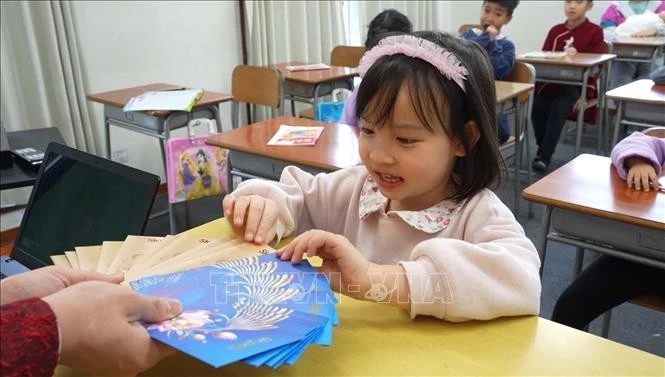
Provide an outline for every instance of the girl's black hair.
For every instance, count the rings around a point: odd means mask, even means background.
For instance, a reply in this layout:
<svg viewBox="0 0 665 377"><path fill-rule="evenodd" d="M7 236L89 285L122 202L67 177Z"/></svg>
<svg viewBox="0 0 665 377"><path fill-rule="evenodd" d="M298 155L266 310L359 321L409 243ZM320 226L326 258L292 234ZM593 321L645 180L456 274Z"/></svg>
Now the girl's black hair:
<svg viewBox="0 0 665 377"><path fill-rule="evenodd" d="M499 150L496 127L495 89L492 69L487 52L477 43L458 38L445 33L423 31L411 33L391 33L384 35L411 35L431 41L454 54L468 71L464 84L465 92L453 81L447 78L426 61L400 54L384 56L378 59L364 75L357 93L356 112L361 120L382 128L391 117L399 91L404 86L409 90L411 103L421 123L433 133L442 129L451 139L460 141L466 150L466 155L456 159L452 178L457 187L456 192L451 198L458 200L469 198L485 188L497 188L505 175L505 166ZM480 136L474 145L465 127L469 121L475 122Z"/></svg>
<svg viewBox="0 0 665 377"><path fill-rule="evenodd" d="M368 50L375 46L384 34L391 32L402 32L409 33L413 31L411 21L405 15L394 9L388 9L377 14L369 24L365 45Z"/></svg>

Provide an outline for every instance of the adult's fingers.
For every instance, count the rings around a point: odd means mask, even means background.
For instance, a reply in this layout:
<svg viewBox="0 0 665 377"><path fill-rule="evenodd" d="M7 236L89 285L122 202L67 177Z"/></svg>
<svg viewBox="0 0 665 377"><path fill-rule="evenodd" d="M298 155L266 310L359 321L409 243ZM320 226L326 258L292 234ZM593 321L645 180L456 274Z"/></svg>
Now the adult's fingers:
<svg viewBox="0 0 665 377"><path fill-rule="evenodd" d="M162 297L153 297L136 294L135 300L126 300L128 319L131 321L139 321L151 323L154 322L159 322L170 319L178 315L182 310L182 305L178 300Z"/></svg>
<svg viewBox="0 0 665 377"><path fill-rule="evenodd" d="M123 280L123 276L118 274L114 275L110 275L93 271L78 270L54 266L46 267L51 274L62 281L64 286L69 286L86 281L103 281L113 283L119 283Z"/></svg>

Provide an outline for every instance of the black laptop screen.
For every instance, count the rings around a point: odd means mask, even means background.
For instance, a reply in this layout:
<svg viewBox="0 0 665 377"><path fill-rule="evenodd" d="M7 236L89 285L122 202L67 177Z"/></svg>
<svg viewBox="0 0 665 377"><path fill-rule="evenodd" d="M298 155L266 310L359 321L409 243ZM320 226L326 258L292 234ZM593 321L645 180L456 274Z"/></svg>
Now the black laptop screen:
<svg viewBox="0 0 665 377"><path fill-rule="evenodd" d="M101 245L104 240L124 240L127 235L142 235L159 183L159 177L136 169L76 150L52 143L49 147L25 212L11 257L31 268L52 264L49 256L67 251L73 251L75 246Z"/></svg>

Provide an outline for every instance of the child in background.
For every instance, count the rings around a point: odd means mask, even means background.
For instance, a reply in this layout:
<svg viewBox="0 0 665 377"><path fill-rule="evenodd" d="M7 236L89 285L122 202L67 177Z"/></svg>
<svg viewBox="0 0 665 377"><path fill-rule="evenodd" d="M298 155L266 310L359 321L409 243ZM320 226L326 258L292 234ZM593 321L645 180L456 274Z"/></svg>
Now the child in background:
<svg viewBox="0 0 665 377"><path fill-rule="evenodd" d="M519 1L497 0L485 0L481 8L480 21L482 29L473 28L462 33L461 37L479 43L488 53L494 72L494 78L497 80L502 80L512 73L516 57L514 44L504 36L501 32L502 27L510 22L512 18L513 12L519 3ZM498 130L498 136L500 145L504 143L511 137L506 114L499 115Z"/></svg>
<svg viewBox="0 0 665 377"><path fill-rule="evenodd" d="M367 51L374 47L384 34L391 32L401 32L408 33L413 31L411 22L405 15L394 9L388 9L379 13L369 24L365 45ZM339 122L347 125L358 126L359 119L356 114L356 102L357 88L355 88L345 103Z"/></svg>
<svg viewBox="0 0 665 377"><path fill-rule="evenodd" d="M626 301L641 295L657 295L665 298L665 270L607 255L601 255L598 259L585 269L562 294L557 301L553 313L552 320L571 327L582 329L598 316L610 309ZM616 145L611 154L612 162L621 178L626 180L628 187L643 191L658 190L658 177L665 172L665 135L661 137L648 136L640 132L634 132Z"/></svg>
<svg viewBox="0 0 665 377"><path fill-rule="evenodd" d="M268 242L277 237L301 234L277 254L282 260L301 261L305 254L323 258L322 271L328 275L333 289L351 297L390 304L410 312L411 317L428 315L452 321L486 320L502 316L538 314L541 287L539 275L540 261L536 250L511 212L488 187L496 185L505 171L495 137L495 94L492 74L487 55L479 45L443 33L416 32L387 36L363 56L358 70L363 79L358 89L357 106L360 121L359 152L363 165L315 176L294 167L284 169L279 183L256 179L244 182L223 200L224 215L246 240L258 243Z"/></svg>
<svg viewBox="0 0 665 377"><path fill-rule="evenodd" d="M551 157L554 153L567 117L572 108L577 108L580 98L581 90L578 86L547 83L543 84L539 83L536 87L532 113L532 122L538 150L532 164L534 171L545 172L551 161ZM566 21L551 28L542 47L543 51L565 51L569 54L582 53L606 53L606 48L601 27L589 21L585 14L593 8L593 0L566 0L564 6ZM595 80L590 82L587 88L587 98L596 98Z"/></svg>
<svg viewBox="0 0 665 377"><path fill-rule="evenodd" d="M632 0L628 1L614 1L603 14L601 18L601 26L608 35L608 39L612 40L611 36L618 25L622 24L628 17L643 14L648 11L660 14L665 11L665 0ZM650 63L641 63L633 62L619 61L612 64L609 87L608 89L612 89L647 77L652 68ZM665 27L658 30L654 30L652 34L665 35ZM639 33L634 36L640 37L649 36L649 34Z"/></svg>

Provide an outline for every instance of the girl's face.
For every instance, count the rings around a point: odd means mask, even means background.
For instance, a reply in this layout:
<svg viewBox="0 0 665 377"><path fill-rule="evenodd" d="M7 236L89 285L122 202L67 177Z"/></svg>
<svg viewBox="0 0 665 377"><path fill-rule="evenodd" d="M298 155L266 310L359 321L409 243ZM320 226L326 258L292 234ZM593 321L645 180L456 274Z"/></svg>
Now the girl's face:
<svg viewBox="0 0 665 377"><path fill-rule="evenodd" d="M438 125L433 125L437 133L432 133L421 123L410 101L410 95L406 86L402 86L397 97L392 117L381 128L362 119L360 123L359 154L365 166L378 185L382 194L390 200L389 210L420 210L428 208L440 202L454 193L454 186L451 177L456 157L464 155L464 149L460 142L451 140Z"/></svg>

